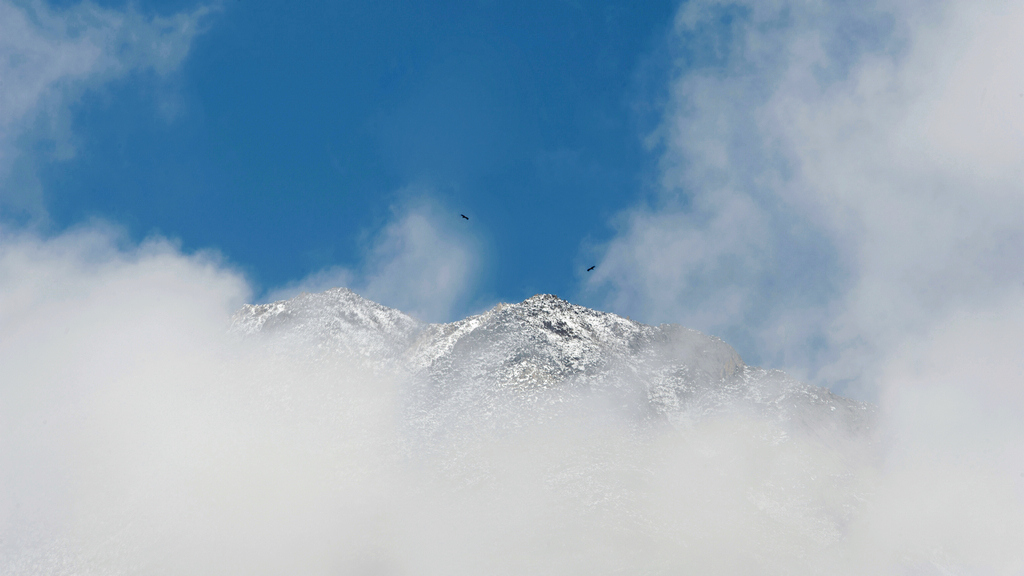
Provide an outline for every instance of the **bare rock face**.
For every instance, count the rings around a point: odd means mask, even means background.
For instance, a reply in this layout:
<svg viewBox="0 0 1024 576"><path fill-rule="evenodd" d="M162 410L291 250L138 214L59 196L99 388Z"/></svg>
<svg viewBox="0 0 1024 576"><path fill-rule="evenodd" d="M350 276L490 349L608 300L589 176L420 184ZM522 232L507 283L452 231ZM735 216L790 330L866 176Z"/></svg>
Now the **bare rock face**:
<svg viewBox="0 0 1024 576"><path fill-rule="evenodd" d="M396 310L371 302L342 287L318 294L302 294L288 301L244 307L233 318L233 330L246 336L282 340L323 353L357 357L378 364L381 368L401 372L409 383L408 422L428 435L464 423L513 426L527 414L539 418L564 413L596 398L634 415L638 421L668 422L685 427L710 416L734 412L752 415L784 425L847 430L868 428L872 411L868 405L842 398L822 388L798 382L781 372L746 366L733 348L718 338L675 325L652 326L569 303L552 295L537 295L517 304L501 304L479 315L447 324L423 324Z"/></svg>

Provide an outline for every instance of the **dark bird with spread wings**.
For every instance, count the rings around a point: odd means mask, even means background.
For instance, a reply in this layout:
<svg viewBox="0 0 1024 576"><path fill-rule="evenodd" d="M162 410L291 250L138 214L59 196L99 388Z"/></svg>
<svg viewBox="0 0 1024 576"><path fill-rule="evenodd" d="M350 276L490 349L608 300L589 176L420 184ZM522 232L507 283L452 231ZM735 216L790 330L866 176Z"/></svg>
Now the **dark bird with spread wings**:
<svg viewBox="0 0 1024 576"><path fill-rule="evenodd" d="M596 266L595 264L595 266L592 266L586 270L589 272L592 271Z"/></svg>
<svg viewBox="0 0 1024 576"><path fill-rule="evenodd" d="M463 219L469 220L469 217L463 214L460 214Z"/></svg>

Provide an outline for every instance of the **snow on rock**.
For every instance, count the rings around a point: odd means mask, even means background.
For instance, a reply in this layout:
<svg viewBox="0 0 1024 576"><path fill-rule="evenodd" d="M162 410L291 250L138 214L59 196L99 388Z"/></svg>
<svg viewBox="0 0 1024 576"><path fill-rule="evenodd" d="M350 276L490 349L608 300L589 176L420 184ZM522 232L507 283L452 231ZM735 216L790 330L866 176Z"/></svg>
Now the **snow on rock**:
<svg viewBox="0 0 1024 576"><path fill-rule="evenodd" d="M317 294L303 293L289 300L260 305L245 305L232 317L232 331L247 336L275 336L303 345L315 346L346 354L379 360L391 359L402 353L422 327L418 321L401 312L366 299L345 288L336 288Z"/></svg>
<svg viewBox="0 0 1024 576"><path fill-rule="evenodd" d="M709 416L737 412L752 414L788 426L864 430L870 425L872 407L834 395L828 390L796 381L779 371L746 366L733 348L718 338L672 324L653 326L572 304L552 295L537 295L518 304L500 304L479 315L446 324L423 324L397 310L377 304L341 287L318 294L302 294L290 300L244 307L233 317L233 330L246 336L279 338L323 351L360 357L411 376L409 421L427 433L451 427L453 422L486 421L497 424L522 418L524 408L543 415L564 411L595 397L635 413L642 420L668 421L684 428Z"/></svg>

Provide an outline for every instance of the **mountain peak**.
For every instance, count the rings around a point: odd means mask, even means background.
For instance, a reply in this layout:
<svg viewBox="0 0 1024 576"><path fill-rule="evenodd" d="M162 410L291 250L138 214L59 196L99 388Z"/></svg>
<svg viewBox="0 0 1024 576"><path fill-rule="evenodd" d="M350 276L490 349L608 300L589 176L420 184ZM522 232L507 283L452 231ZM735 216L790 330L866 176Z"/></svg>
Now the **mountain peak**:
<svg viewBox="0 0 1024 576"><path fill-rule="evenodd" d="M568 304L568 302L560 298L556 295L552 294L545 294L536 294L527 299L523 301L523 303L532 302L542 302L546 301L555 302L562 302Z"/></svg>
<svg viewBox="0 0 1024 576"><path fill-rule="evenodd" d="M673 324L652 326L568 302L551 294L538 294L516 304L499 304L479 315L444 324L423 324L401 312L362 297L343 287L316 294L301 294L290 300L242 308L233 319L233 329L241 334L280 338L322 353L335 353L365 358L387 370L398 369L414 379L420 404L415 413L429 415L427 428L436 425L440 409L450 418L495 411L499 397L562 403L589 390L605 390L630 395L640 411L678 422L691 421L722 410L749 409L779 421L834 419L836 410L859 423L866 406L834 395L826 390L798 382L779 372L747 366L733 348L718 338Z"/></svg>
<svg viewBox="0 0 1024 576"><path fill-rule="evenodd" d="M365 298L346 288L333 288L321 293L302 293L291 299L258 305L245 305L232 317L232 331L247 336L275 334L285 339L303 343L327 344L343 352L369 358L390 358L403 349L421 328L421 323L398 310L387 307Z"/></svg>

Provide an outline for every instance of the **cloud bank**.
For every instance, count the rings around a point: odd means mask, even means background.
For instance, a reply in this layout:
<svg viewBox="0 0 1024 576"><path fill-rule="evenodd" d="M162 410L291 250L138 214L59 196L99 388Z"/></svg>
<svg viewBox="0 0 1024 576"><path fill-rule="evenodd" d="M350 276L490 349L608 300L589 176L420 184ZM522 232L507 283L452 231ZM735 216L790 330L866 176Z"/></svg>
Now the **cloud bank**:
<svg viewBox="0 0 1024 576"><path fill-rule="evenodd" d="M681 54L664 123L655 137L662 147L663 193L650 205L624 213L619 234L610 244L589 288L603 294L610 308L653 320L671 320L716 334L739 347L749 360L786 369L817 382L873 398L873 386L911 343L947 332L962 318L1016 313L1024 282L1024 164L1024 69L1014 63L1024 52L1024 9L1014 2L765 2L699 1L686 3L677 16L675 38ZM973 323L979 334L962 334L966 342L988 330Z"/></svg>
<svg viewBox="0 0 1024 576"><path fill-rule="evenodd" d="M871 382L883 414L877 436L829 443L812 433L780 439L772 423L745 416L711 418L683 431L667 428L638 432L610 405L582 409L570 418L525 424L508 435L461 429L447 444L425 454L400 420L406 398L403 375L315 348L297 350L271 340L241 340L228 332L230 314L252 296L245 279L211 253L185 254L161 238L134 245L109 226L88 225L52 238L0 228L0 574L681 574L1023 574L1024 570L1024 431L1020 422L1024 304L1017 261L1020 199L1011 103L1001 91L1017 72L1000 68L1014 49L1022 11L1012 4L951 5L927 14L914 5L842 7L816 3L689 3L677 24L699 60L674 84L675 105L664 127L666 195L654 209L631 212L597 275L613 305L734 331L739 341L764 342L761 355L800 365L824 381ZM428 317L450 315L474 268L473 252L462 252L433 207L404 207L368 246L366 272L326 271L308 284L345 279L369 296ZM3 127L23 126L47 113L33 104ZM35 7L26 29L39 31L50 11ZM63 91L61 80L45 80L36 97ZM730 23L726 34L700 32L710 20ZM967 107L981 85L991 108ZM113 14L85 5L83 14ZM85 66L84 78L107 68Z"/></svg>
<svg viewBox="0 0 1024 576"><path fill-rule="evenodd" d="M962 347L958 332L976 319L920 345L930 356L907 350L907 363L889 368L905 385L887 396L878 437L835 438L812 431L780 435L776 423L738 414L709 418L684 429L630 426L634 412L601 402L550 420L524 413L521 425L496 431L493 426L467 427L464 419L428 451L402 419L410 399L404 375L314 346L299 349L273 337L242 340L228 332L231 313L251 295L245 281L211 254L186 255L159 238L134 247L112 228L85 227L49 240L10 231L0 237L0 563L1 574L536 574L699 573L712 574L1021 574L1024 566L1019 544L1024 534L1022 432L1015 406L993 413L981 394L964 395L959 382L965 372L998 399L1005 374L984 362L962 363L959 358L1011 346L994 337ZM937 370L950 368L948 388L914 380L919 360ZM1021 331L1019 317L996 319L1010 331Z"/></svg>

